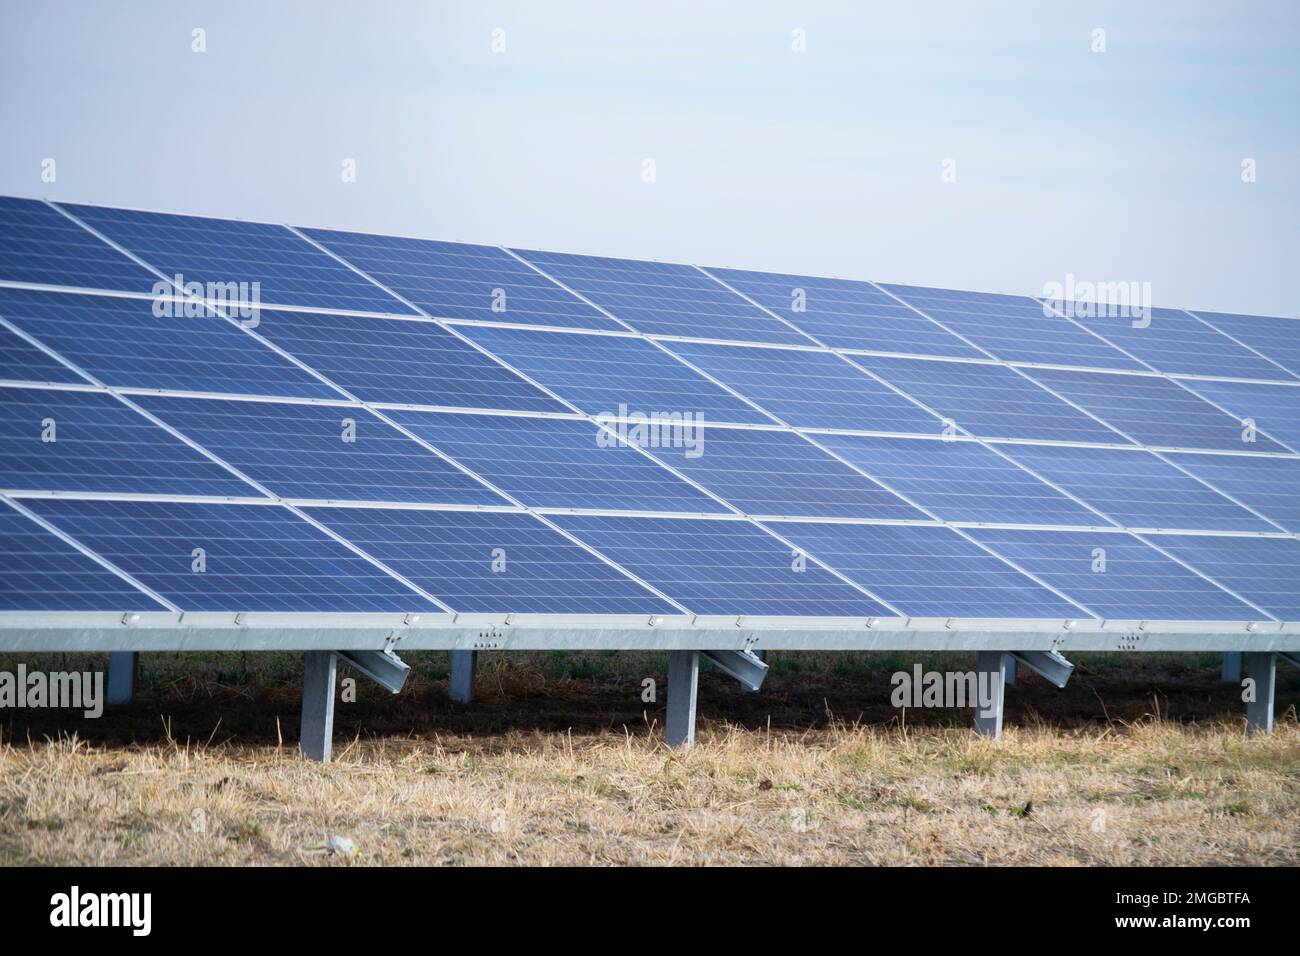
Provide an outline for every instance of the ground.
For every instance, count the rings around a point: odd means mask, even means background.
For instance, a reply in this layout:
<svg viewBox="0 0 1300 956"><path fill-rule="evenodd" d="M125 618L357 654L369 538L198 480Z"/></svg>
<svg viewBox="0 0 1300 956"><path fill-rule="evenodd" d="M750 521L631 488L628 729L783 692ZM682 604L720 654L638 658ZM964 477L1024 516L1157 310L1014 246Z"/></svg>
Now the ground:
<svg viewBox="0 0 1300 956"><path fill-rule="evenodd" d="M1300 671L1278 667L1278 725L1273 737L1244 737L1240 688L1221 683L1215 655L1080 656L1074 678L1063 692L1025 671L1008 696L1005 738L998 743L971 736L968 711L893 709L889 676L918 657L775 652L765 691L748 695L716 670L702 673L698 743L688 752L671 751L662 744L664 655L643 654L484 655L472 705L447 701L448 654L406 654L415 673L396 698L360 677L355 701L338 703L334 763L321 767L296 755L300 659L297 655L143 654L140 690L132 706L90 721L63 711L0 711L0 864L443 864L1052 864L1295 865L1300 862ZM103 655L46 655L26 663L57 671L102 668ZM970 669L974 655L919 656L926 669ZM356 853L323 850L331 836L347 837ZM658 702L642 702L644 678L658 680ZM14 670L19 658L0 656L0 670Z"/></svg>

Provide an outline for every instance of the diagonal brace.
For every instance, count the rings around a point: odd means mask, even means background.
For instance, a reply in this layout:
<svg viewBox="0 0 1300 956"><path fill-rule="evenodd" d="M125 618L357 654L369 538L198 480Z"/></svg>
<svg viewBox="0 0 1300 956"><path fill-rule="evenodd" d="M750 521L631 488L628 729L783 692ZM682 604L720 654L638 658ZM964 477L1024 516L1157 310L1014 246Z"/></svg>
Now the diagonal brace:
<svg viewBox="0 0 1300 956"><path fill-rule="evenodd" d="M1065 687L1074 669L1074 665L1056 651L1022 651L1009 653L1015 660L1037 673L1059 688Z"/></svg>
<svg viewBox="0 0 1300 956"><path fill-rule="evenodd" d="M394 694L401 690L410 672L410 666L400 659L390 650L359 650L337 651L337 655L350 665Z"/></svg>
<svg viewBox="0 0 1300 956"><path fill-rule="evenodd" d="M760 689L768 670L768 664L748 650L705 650L700 654L720 669L738 681L749 691L756 691Z"/></svg>

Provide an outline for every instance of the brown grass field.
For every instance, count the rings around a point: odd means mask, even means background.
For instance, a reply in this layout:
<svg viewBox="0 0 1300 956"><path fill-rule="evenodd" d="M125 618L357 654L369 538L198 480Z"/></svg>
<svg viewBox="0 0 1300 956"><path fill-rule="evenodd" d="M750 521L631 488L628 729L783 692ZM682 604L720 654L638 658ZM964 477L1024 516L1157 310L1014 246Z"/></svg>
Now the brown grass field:
<svg viewBox="0 0 1300 956"><path fill-rule="evenodd" d="M1244 738L1239 689L1219 682L1216 655L1084 656L1064 692L1025 672L1009 692L1005 740L991 743L968 733L969 711L897 711L889 705L889 674L915 662L902 656L776 652L764 692L751 696L717 672L702 673L698 745L686 753L662 745L664 656L648 654L501 654L482 658L474 704L454 706L446 697L448 654L404 654L415 670L406 690L395 698L360 677L356 703L338 703L334 764L307 763L296 754L300 659L297 655L144 654L139 694L132 706L92 721L61 711L6 711L0 718L0 865L841 865L1295 865L1300 862L1300 673L1280 667L1277 732L1270 738ZM48 655L26 663L57 671L101 668L102 655ZM926 669L969 669L974 660L961 655L921 656ZM330 854L318 847L333 834L354 840L357 855ZM659 703L641 703L641 680L659 680ZM16 668L18 658L0 656L0 670Z"/></svg>

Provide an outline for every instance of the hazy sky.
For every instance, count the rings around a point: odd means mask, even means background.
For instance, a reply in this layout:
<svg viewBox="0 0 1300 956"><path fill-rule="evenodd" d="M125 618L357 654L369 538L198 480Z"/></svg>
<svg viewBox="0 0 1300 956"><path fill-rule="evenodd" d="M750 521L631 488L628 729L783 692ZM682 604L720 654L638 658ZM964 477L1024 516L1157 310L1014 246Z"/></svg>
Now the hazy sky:
<svg viewBox="0 0 1300 956"><path fill-rule="evenodd" d="M5 0L0 18L0 193L551 249L1037 294L1049 280L1149 281L1157 304L1294 315L1300 246L1300 3L992 3L645 3L65 2ZM57 182L40 181L45 158L57 160ZM192 52L194 27L206 31L206 53ZM1255 160L1256 182L1242 182L1242 159ZM356 160L356 182L343 182L342 163ZM642 181L646 159L654 160L656 182ZM956 182L942 181L946 159L954 160ZM1094 52L1096 29L1105 30L1105 52ZM807 39L805 53L793 50L796 29Z"/></svg>

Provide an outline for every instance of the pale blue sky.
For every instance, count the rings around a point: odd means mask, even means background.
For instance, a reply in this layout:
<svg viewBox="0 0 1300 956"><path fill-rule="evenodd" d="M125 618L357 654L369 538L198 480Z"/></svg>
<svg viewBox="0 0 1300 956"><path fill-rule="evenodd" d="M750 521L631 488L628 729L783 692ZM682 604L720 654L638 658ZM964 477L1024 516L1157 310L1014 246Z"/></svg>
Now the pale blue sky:
<svg viewBox="0 0 1300 956"><path fill-rule="evenodd" d="M1294 277L1300 260L1300 5L1293 2L1154 3L713 3L83 2L6 0L0 17L0 193L561 250L1028 293L1054 280L1150 281L1156 304L1297 315ZM191 53L192 28L207 30L207 53ZM41 183L41 160L57 160L57 183ZM1240 181L1245 157L1257 161L1257 183ZM357 160L357 182L340 181L344 158ZM1091 52L1094 28L1106 30L1106 53ZM943 159L955 159L957 182L941 181ZM794 29L806 30L807 52L790 49ZM656 161L657 183L641 181L645 158ZM491 52L493 29L504 29L506 52Z"/></svg>

